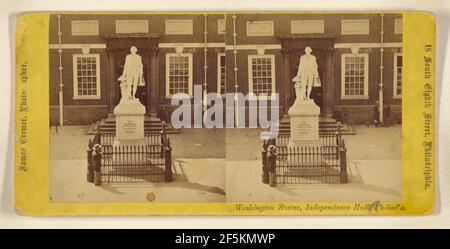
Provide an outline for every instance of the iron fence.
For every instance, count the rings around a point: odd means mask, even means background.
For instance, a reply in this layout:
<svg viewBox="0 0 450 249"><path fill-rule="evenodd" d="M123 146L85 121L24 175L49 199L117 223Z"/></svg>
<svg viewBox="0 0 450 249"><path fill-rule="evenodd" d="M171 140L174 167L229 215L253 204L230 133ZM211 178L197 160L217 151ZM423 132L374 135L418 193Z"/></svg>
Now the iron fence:
<svg viewBox="0 0 450 249"><path fill-rule="evenodd" d="M170 141L167 137L164 127L160 132L155 131L145 132L144 141L138 144L126 145L114 145L115 137L115 132L107 131L99 131L95 134L94 138L89 140L87 153L88 169L88 182L93 182L97 185L104 183L144 182L155 182L172 181L172 171L171 150Z"/></svg>
<svg viewBox="0 0 450 249"><path fill-rule="evenodd" d="M290 136L289 132L280 133L276 139L264 141L262 150L263 182L273 186L277 184L288 184L335 183L347 183L347 177L346 152L345 143L341 136L339 128L335 131L324 131L319 133L320 145L288 148Z"/></svg>

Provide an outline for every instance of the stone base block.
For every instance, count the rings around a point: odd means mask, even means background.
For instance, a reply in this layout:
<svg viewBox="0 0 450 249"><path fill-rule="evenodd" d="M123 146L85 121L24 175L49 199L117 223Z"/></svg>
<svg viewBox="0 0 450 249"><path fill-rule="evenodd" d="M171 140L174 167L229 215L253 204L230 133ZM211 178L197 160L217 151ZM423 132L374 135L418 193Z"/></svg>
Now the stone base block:
<svg viewBox="0 0 450 249"><path fill-rule="evenodd" d="M144 123L145 107L140 103L138 99L134 99L132 100L122 101L115 107L114 112L116 119L116 137L119 141L126 140L144 140Z"/></svg>

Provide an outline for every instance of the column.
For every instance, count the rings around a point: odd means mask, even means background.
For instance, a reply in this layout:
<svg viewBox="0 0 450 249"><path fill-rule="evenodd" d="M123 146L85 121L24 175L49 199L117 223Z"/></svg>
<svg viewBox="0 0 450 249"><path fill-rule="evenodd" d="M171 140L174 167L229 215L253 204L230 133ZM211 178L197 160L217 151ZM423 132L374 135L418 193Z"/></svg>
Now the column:
<svg viewBox="0 0 450 249"><path fill-rule="evenodd" d="M108 87L109 105L109 113L113 113L115 107L117 103L116 104L117 94L116 95L117 86L118 82L116 78L115 67L115 49L111 48L106 49L108 61L107 64L107 81Z"/></svg>
<svg viewBox="0 0 450 249"><path fill-rule="evenodd" d="M334 101L334 49L333 47L329 47L325 49L326 51L326 65L325 80L323 85L323 89L324 115L327 117L332 117L333 113Z"/></svg>
<svg viewBox="0 0 450 249"><path fill-rule="evenodd" d="M149 116L156 117L157 113L158 97L159 96L158 91L158 54L159 48L155 47L151 47L150 49L149 47L150 53L150 63L148 75L149 79L148 78L147 89L148 92L147 97L148 97L147 104L147 113L151 115Z"/></svg>
<svg viewBox="0 0 450 249"><path fill-rule="evenodd" d="M291 105L292 94L292 90L293 86L291 83L290 66L290 49L284 48L282 49L283 61L283 74L282 74L284 94L284 103L283 101L284 109L284 114L288 114L287 113Z"/></svg>

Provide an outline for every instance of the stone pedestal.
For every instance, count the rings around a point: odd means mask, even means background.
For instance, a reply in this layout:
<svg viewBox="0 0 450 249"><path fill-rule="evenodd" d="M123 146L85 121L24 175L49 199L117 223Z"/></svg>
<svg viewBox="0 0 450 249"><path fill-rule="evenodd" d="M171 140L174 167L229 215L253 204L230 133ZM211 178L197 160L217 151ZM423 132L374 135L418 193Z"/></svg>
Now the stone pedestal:
<svg viewBox="0 0 450 249"><path fill-rule="evenodd" d="M320 107L315 104L313 100L301 100L295 102L293 106L289 109L288 114L290 118L290 139L288 145L288 149L291 151L300 151L300 149L313 151L322 145L319 138L319 121ZM289 156L289 162L299 161L299 159L291 156Z"/></svg>
<svg viewBox="0 0 450 249"><path fill-rule="evenodd" d="M116 137L114 142L114 146L129 145L139 145L144 144L144 123L145 107L140 103L138 99L122 101L114 108L114 112L116 120Z"/></svg>

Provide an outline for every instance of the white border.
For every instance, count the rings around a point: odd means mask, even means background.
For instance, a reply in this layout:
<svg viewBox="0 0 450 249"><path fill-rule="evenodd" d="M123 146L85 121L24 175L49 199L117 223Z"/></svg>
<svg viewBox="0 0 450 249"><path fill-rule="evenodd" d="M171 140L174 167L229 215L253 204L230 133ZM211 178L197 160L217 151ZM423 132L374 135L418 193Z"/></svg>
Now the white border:
<svg viewBox="0 0 450 249"><path fill-rule="evenodd" d="M450 228L450 171L446 162L450 161L450 130L448 126L450 121L450 83L450 71L444 70L450 66L450 50L445 48L450 46L449 25L437 25L437 94L437 106L440 110L436 125L439 138L437 177L436 207L434 214L423 216L379 216L375 217L359 216L316 216L312 217L292 216L245 216L188 216L180 217L170 216L160 217L152 216L130 217L29 217L16 213L13 202L13 163L14 153L12 146L14 139L14 74L14 56L15 14L26 11L93 11L142 11L142 0L110 0L106 6L103 2L88 0L79 0L75 2L67 0L49 0L45 1L25 0L16 0L13 5L9 0L0 0L3 8L0 14L0 27L6 39L0 39L0 52L5 60L0 64L2 87L0 94L0 162L3 166L0 172L1 195L0 228L110 228L114 227L129 228L177 228L181 229L198 228L324 228ZM434 12L438 23L444 24L450 22L450 1L384 0L342 0L338 2L331 2L327 0L303 1L293 0L285 0L282 5L277 0L259 0L256 7L253 1L229 0L219 2L207 0L184 0L182 5L178 0L147 0L145 10L150 11L165 11L175 9L181 11L215 10L220 11L286 11L301 10L318 11L411 10L430 11Z"/></svg>

